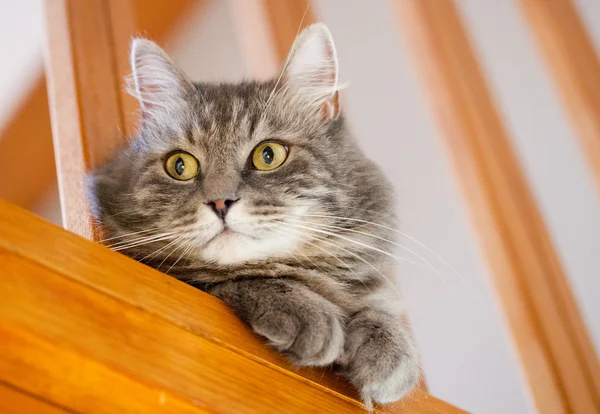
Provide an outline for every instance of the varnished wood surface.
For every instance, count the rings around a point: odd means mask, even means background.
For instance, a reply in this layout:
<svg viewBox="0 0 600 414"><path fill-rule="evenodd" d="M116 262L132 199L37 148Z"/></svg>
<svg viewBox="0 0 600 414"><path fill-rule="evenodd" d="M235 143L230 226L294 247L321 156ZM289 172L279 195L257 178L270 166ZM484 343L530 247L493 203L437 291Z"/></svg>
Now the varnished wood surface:
<svg viewBox="0 0 600 414"><path fill-rule="evenodd" d="M126 107L121 89L122 79L125 73L119 73L120 66L116 52L121 49L113 45L129 44L129 38L126 34L133 32L134 24L129 0L116 1L106 0L91 0L83 2L76 0L46 0L47 37L46 64L53 135L63 222L64 227L91 240L94 229L87 200L85 177L90 170L101 166L124 141Z"/></svg>
<svg viewBox="0 0 600 414"><path fill-rule="evenodd" d="M63 414L67 412L66 410L47 401L43 401L36 397L19 391L4 383L0 383L0 413L7 414L21 414L25 413L46 414ZM0 338L5 339L1 335Z"/></svg>
<svg viewBox="0 0 600 414"><path fill-rule="evenodd" d="M0 201L0 266L2 270L0 288L0 335L3 351L0 355L0 385L6 384L19 393L50 404L55 408L84 412L207 412L244 413L363 412L362 405L345 382L326 370L294 369L278 354L269 349L235 317L221 301L170 277L52 225L16 207ZM421 392L417 392L405 401L377 409L381 413L453 413L462 411Z"/></svg>
<svg viewBox="0 0 600 414"><path fill-rule="evenodd" d="M600 63L592 42L572 0L518 0L554 80L564 106L567 111L576 134L579 138L586 157L595 176L596 182L600 190ZM600 388L600 377L595 377L596 387Z"/></svg>
<svg viewBox="0 0 600 414"><path fill-rule="evenodd" d="M457 177L464 191L465 200L470 208L473 227L478 235L526 377L538 411L544 413L587 413L600 412L600 389L595 387L593 379L597 374L598 363L589 338L557 256L511 146L509 138L493 102L455 5L451 0L397 0L398 16L440 128L440 134L454 163Z"/></svg>

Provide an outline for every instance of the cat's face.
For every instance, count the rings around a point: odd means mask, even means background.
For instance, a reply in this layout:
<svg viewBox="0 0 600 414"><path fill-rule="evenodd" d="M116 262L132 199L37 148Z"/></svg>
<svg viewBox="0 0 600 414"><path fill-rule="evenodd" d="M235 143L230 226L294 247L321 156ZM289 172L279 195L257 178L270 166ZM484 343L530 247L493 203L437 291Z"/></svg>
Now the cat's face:
<svg viewBox="0 0 600 414"><path fill-rule="evenodd" d="M146 40L136 40L132 53L133 76L132 88L142 107L142 118L139 136L104 168L93 174L93 187L96 214L111 237L139 232L123 239L121 246L141 256L154 254L158 257L188 256L225 265L288 255L318 235L316 223L326 221L326 215L341 215L357 196L351 189L366 184L349 182L348 163L357 156L355 146L347 140L337 103L337 65L333 44L326 27L317 25L304 32L296 42L282 76L270 82L214 85L190 83L158 46ZM135 245L135 240L154 238L152 243Z"/></svg>

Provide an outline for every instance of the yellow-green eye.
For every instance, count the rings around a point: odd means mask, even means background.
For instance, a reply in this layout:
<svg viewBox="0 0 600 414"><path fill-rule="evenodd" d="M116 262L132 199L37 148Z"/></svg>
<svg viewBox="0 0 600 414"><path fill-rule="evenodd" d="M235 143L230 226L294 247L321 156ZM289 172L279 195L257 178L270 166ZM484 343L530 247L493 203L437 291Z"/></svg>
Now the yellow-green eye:
<svg viewBox="0 0 600 414"><path fill-rule="evenodd" d="M192 155L184 152L180 152L170 155L165 164L165 169L170 176L175 179L185 181L192 179L197 175L199 167L198 162Z"/></svg>
<svg viewBox="0 0 600 414"><path fill-rule="evenodd" d="M282 165L288 155L288 150L286 146L276 142L266 142L261 144L254 149L252 156L253 165L258 170L265 171L272 170Z"/></svg>

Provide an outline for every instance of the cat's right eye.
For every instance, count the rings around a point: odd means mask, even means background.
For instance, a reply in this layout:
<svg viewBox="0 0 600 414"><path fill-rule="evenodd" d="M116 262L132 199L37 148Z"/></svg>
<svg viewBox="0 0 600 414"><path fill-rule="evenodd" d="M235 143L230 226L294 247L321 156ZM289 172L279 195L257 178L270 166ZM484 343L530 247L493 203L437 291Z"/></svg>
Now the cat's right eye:
<svg viewBox="0 0 600 414"><path fill-rule="evenodd" d="M288 155L288 148L283 144L272 141L268 142L265 142L259 145L253 150L252 157L252 161L255 168L261 171L267 171L275 169L282 165Z"/></svg>
<svg viewBox="0 0 600 414"><path fill-rule="evenodd" d="M178 152L169 156L165 164L165 170L174 179L182 181L187 181L193 179L198 174L199 168L198 161L191 154L183 152Z"/></svg>

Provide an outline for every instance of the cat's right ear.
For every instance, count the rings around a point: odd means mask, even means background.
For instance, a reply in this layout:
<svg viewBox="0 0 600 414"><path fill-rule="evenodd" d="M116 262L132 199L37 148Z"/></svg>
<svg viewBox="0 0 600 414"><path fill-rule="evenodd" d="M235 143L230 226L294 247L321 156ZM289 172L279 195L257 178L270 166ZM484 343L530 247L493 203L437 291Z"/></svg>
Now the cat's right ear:
<svg viewBox="0 0 600 414"><path fill-rule="evenodd" d="M128 79L128 92L138 99L143 115L149 115L157 111L171 111L176 110L186 103L186 99L193 92L194 87L190 80L179 70L165 51L152 41L142 38L135 38L132 43L130 59L132 72Z"/></svg>

